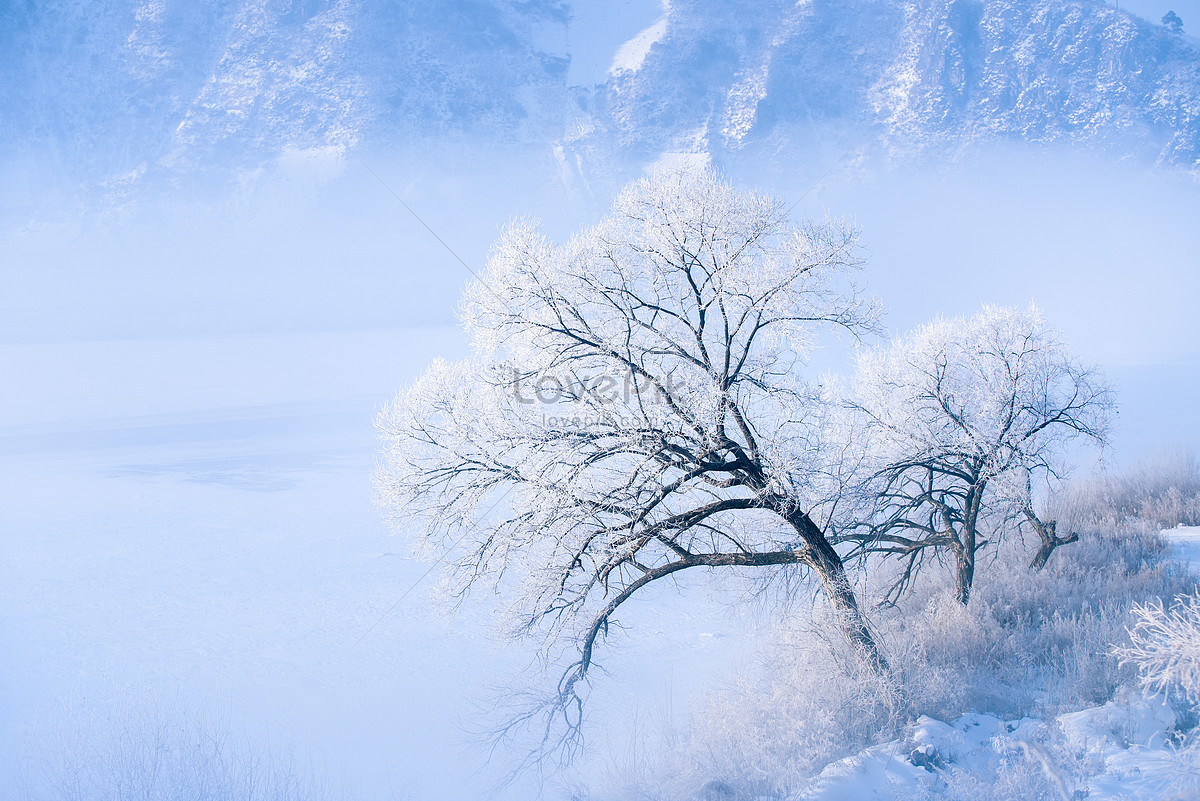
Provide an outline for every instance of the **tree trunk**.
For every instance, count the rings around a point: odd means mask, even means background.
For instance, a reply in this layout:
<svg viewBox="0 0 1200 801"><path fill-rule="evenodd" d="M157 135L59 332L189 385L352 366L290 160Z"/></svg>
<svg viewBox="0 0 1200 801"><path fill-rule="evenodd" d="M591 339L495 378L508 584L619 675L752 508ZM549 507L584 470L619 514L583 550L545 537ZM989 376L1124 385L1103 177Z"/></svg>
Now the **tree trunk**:
<svg viewBox="0 0 1200 801"><path fill-rule="evenodd" d="M1066 537L1058 537L1056 531L1056 521L1051 520L1044 523L1030 510L1026 509L1025 514L1039 536L1041 544L1030 565L1031 570L1039 571L1044 568L1050 556L1058 546L1076 542L1079 538L1077 533L1073 532Z"/></svg>
<svg viewBox="0 0 1200 801"><path fill-rule="evenodd" d="M858 604L842 560L823 533L806 514L798 513L788 517L789 521L798 532L806 545L811 566L818 576L837 614L838 624L843 634L872 670L878 676L886 676L889 671L889 665L881 649L875 640Z"/></svg>
<svg viewBox="0 0 1200 801"><path fill-rule="evenodd" d="M976 530L981 500L986 485L982 482L972 487L967 496L965 512L961 526L960 547L957 551L955 588L955 596L959 603L968 606L973 582L976 560L976 551L978 546Z"/></svg>
<svg viewBox="0 0 1200 801"><path fill-rule="evenodd" d="M964 531L964 540L971 540L968 546L965 542L963 547L957 552L956 566L955 599L964 606L968 605L973 581L975 566L975 554L974 531L967 535Z"/></svg>
<svg viewBox="0 0 1200 801"><path fill-rule="evenodd" d="M1043 540L1032 561L1029 566L1033 571L1039 571L1044 568L1051 554L1057 545L1053 540Z"/></svg>

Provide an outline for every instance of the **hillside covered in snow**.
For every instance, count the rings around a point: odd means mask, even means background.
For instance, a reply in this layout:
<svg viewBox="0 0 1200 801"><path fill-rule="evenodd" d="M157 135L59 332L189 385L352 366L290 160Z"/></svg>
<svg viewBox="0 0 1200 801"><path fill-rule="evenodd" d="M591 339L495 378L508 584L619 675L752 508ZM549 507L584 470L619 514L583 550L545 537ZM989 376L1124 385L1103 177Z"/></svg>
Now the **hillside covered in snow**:
<svg viewBox="0 0 1200 801"><path fill-rule="evenodd" d="M1200 72L1196 51L1178 36L1103 4L1092 2L1029 2L1008 0L921 2L868 1L843 3L778 3L715 14L723 4L696 2L673 3L662 37L637 71L617 71L600 94L604 117L623 143L654 148L680 148L698 142L715 151L740 149L766 140L790 140L820 127L834 127L849 144L879 143L893 154L908 154L932 147L959 146L986 139L1012 139L1035 143L1080 142L1179 166L1196 167L1200 154Z"/></svg>
<svg viewBox="0 0 1200 801"><path fill-rule="evenodd" d="M900 158L998 140L1045 144L1078 143L1116 155L1191 170L1200 169L1200 55L1189 38L1095 0L769 1L739 6L717 0L675 0L659 10L654 4L496 0L390 3L379 0L123 0L102 4L62 1L8 4L0 15L0 144L16 159L41 158L88 182L164 169L173 172L216 162L253 165L293 150L419 152L425 142L481 140L553 146L575 169L622 154L641 160L680 150L733 158L742 151L831 142L840 150L877 152ZM608 71L580 69L600 40L614 53Z"/></svg>

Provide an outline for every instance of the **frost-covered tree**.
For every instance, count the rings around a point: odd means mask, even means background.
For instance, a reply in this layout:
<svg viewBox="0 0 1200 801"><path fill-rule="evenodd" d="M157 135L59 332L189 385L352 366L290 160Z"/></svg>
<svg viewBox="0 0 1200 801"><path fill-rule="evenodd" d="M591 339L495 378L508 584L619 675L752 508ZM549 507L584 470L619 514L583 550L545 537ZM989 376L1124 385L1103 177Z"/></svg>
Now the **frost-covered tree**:
<svg viewBox="0 0 1200 801"><path fill-rule="evenodd" d="M478 355L461 363L436 362L379 417L384 454L377 494L399 530L412 533L418 551L445 564L452 598L485 586L506 603L513 633L541 639L547 655L564 669L556 689L529 717L574 744L594 652L623 604L645 586L689 568L799 568L819 578L842 631L868 664L881 673L887 666L854 594L844 564L826 533L825 518L841 488L842 463L824 442L829 409L798 371L820 328L871 331L878 315L847 275L859 264L855 231L837 222L792 226L780 200L764 194L739 192L707 170L661 171L626 188L606 218L563 245L553 244L531 221L512 224L494 246L486 270L467 290L461 313Z"/></svg>
<svg viewBox="0 0 1200 801"><path fill-rule="evenodd" d="M1065 447L1076 436L1104 444L1113 407L1113 395L1098 375L1074 359L1036 309L985 308L975 316L938 320L885 347L864 352L857 363L852 405L865 419L865 441L859 443L870 465L861 491L867 505L859 526L844 533L865 551L902 557L906 569L892 591L900 592L928 557L950 558L955 570L955 595L962 604L968 604L979 549L986 544L985 536L999 537L1004 522L1018 520L1033 527L1042 544L1032 566L1041 567L1055 547L1075 540L1057 533L1054 521L1043 521L1035 514L1031 487L1034 480L1060 476L1067 466Z"/></svg>

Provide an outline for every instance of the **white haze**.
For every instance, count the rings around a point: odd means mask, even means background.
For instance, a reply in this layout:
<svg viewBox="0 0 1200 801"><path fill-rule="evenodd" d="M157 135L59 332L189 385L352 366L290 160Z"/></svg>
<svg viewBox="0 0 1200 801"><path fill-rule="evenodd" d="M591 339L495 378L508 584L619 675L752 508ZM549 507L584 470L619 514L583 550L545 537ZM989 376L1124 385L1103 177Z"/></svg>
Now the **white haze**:
<svg viewBox="0 0 1200 801"><path fill-rule="evenodd" d="M598 218L623 175L620 170L601 186L563 185L550 155L531 149L450 153L434 162L366 157L284 163L240 188L209 187L185 196L155 189L116 204L104 198L87 200L91 208L40 206L30 220L11 220L2 250L4 291L0 299L0 341L12 355L14 345L148 340L452 327L461 288L486 261L489 244L509 219L534 216L559 240ZM971 312L984 303L1038 304L1082 357L1104 367L1125 389L1115 456L1130 459L1163 444L1200 445L1200 429L1183 404L1200 380L1200 318L1192 311L1200 292L1200 188L1190 179L1058 153L1006 151L948 166L873 172L848 168L836 159L791 170L750 162L725 168L734 182L769 190L797 203L794 215L849 217L861 227L869 261L862 279L887 305L887 326L898 334L934 316ZM62 404L59 390L39 392L38 375L27 375L22 390L0 400L10 423ZM76 396L73 415L95 416ZM830 355L821 366L838 370L841 357Z"/></svg>
<svg viewBox="0 0 1200 801"><path fill-rule="evenodd" d="M596 185L564 181L550 152L477 149L407 159L295 157L235 185L76 197L67 189L7 203L0 301L0 521L6 555L0 563L0 740L13 744L0 785L15 789L64 725L58 709L108 703L125 686L169 704L221 710L258 742L283 742L362 798L477 799L496 777L467 733L480 692L522 666L522 653L496 652L473 616L442 622L425 611L424 566L403 560L404 544L388 536L370 503L374 411L436 356L459 357L466 345L454 326L457 298L502 225L521 214L541 218L558 239L601 215L613 188L645 166L629 163ZM789 170L748 161L725 168L736 184L767 189L797 203L795 214L851 216L861 226L870 261L862 278L887 304L891 329L899 333L934 316L973 312L983 303L1038 304L1075 350L1120 382L1121 414L1112 459L1128 462L1159 446L1200 448L1195 399L1200 393L1200 187L1182 178L1057 154L1008 151L951 166L869 171L828 160ZM607 738L688 703L688 687L710 687L740 658L753 616L721 611L718 595L684 607L669 592L636 606L627 648L613 648L595 712L601 760ZM846 364L842 348L813 366L836 370ZM500 797L529 798L528 779Z"/></svg>

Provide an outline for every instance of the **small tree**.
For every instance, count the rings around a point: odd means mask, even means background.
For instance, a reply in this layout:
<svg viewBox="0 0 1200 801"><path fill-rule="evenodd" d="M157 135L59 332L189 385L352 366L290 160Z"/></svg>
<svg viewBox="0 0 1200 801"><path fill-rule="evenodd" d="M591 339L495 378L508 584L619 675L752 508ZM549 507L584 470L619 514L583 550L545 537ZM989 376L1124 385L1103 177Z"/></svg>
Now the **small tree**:
<svg viewBox="0 0 1200 801"><path fill-rule="evenodd" d="M1173 34L1178 34L1182 33L1183 25L1183 21L1173 10L1169 10L1161 19L1162 24L1166 27L1169 32Z"/></svg>
<svg viewBox="0 0 1200 801"><path fill-rule="evenodd" d="M800 566L819 577L844 634L873 669L883 673L886 662L864 618L840 558L825 531L824 518L841 489L841 463L822 443L828 408L803 381L796 369L819 327L871 331L877 314L845 278L858 263L855 231L836 223L791 226L779 199L737 191L707 171L662 172L626 188L607 218L563 247L549 243L534 223L516 222L497 241L483 276L468 289L462 314L479 355L461 364L436 363L379 418L385 449L377 490L397 529L414 531L418 550L445 563L453 597L485 584L508 601L514 634L541 636L551 654L565 644L574 652L553 694L525 718L539 718L548 742L576 745L588 670L620 607L645 586L689 568Z"/></svg>
<svg viewBox="0 0 1200 801"><path fill-rule="evenodd" d="M1031 484L1035 478L1061 475L1065 467L1064 445L1078 435L1104 444L1113 405L1112 394L1095 373L1074 360L1037 311L987 307L977 316L938 320L883 349L868 351L858 360L853 406L865 419L869 463L861 493L867 500L860 524L845 535L864 550L905 558L905 570L892 592L903 590L927 555L950 555L955 567L955 595L962 604L968 604L985 522L1018 519L1032 525L1043 543L1033 565L1040 568L1055 548L1076 538L1059 536L1053 521L1041 521L1034 512Z"/></svg>

